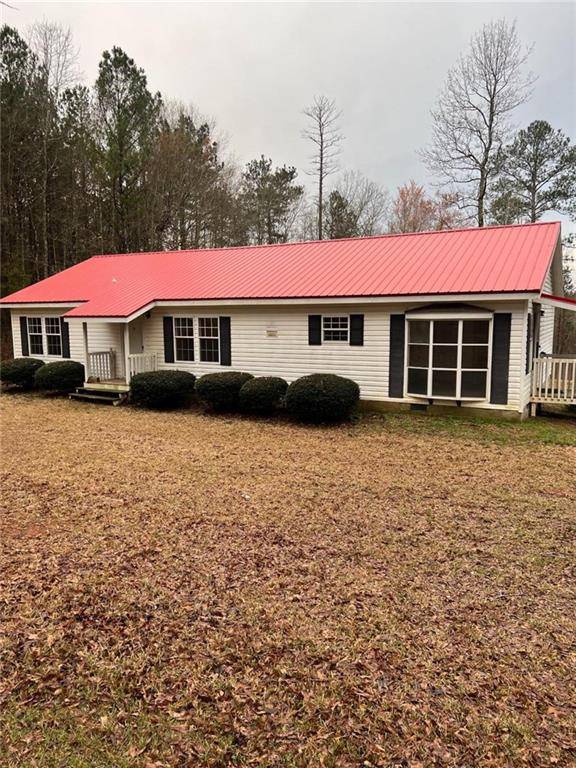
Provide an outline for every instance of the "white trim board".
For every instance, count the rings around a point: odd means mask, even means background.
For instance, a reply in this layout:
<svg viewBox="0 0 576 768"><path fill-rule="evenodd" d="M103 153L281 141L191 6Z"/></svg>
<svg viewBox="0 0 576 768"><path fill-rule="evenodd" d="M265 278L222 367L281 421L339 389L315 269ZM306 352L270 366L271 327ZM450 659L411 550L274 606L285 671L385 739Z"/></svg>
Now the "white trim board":
<svg viewBox="0 0 576 768"><path fill-rule="evenodd" d="M127 316L106 316L76 315L66 319L70 321L80 320L93 322L124 323L130 322L156 307L197 307L272 306L347 305L368 305L375 304L386 305L403 304L442 303L460 301L526 301L530 299L539 298L540 294L535 292L526 292L459 294L406 295L376 297L372 296L305 298L232 299L178 300L155 300L145 305ZM25 304L14 305L2 305L8 308L24 308Z"/></svg>
<svg viewBox="0 0 576 768"><path fill-rule="evenodd" d="M557 308L566 310L576 312L576 304L567 301L563 301L561 297L555 299L551 299L543 297L538 299L539 303Z"/></svg>

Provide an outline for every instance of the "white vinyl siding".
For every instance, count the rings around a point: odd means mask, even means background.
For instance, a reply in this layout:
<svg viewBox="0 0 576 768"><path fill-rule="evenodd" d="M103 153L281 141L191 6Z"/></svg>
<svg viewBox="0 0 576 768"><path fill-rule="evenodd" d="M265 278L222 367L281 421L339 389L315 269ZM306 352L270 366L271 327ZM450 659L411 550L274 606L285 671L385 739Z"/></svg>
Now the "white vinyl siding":
<svg viewBox="0 0 576 768"><path fill-rule="evenodd" d="M123 335L124 324L120 323L92 322L88 321L88 340L90 352L105 351L113 349L116 353L118 376L124 376ZM72 307L60 311L35 309L23 310L11 310L11 315L14 357L22 357L20 327L20 317L25 316L31 318L58 318ZM70 345L70 359L75 360L84 364L84 346L81 320L72 320L68 322ZM45 343L42 355L30 354L31 357L42 359L47 364L63 357L48 356Z"/></svg>
<svg viewBox="0 0 576 768"><path fill-rule="evenodd" d="M547 354L553 354L555 307L547 305L542 305L542 314L540 320L540 351ZM550 271L547 276L544 284L543 293L553 294L552 283L552 276Z"/></svg>
<svg viewBox="0 0 576 768"><path fill-rule="evenodd" d="M326 343L311 347L308 342L308 314L343 316L342 305L255 306L189 307L184 306L156 308L141 318L145 353L156 353L159 368L187 370L197 374L228 370L247 371L257 376L278 375L289 381L314 372L330 372L351 378L359 384L363 400L383 401L388 397L390 316L414 308L418 303L390 305L362 304L346 305L346 312L364 313L364 346L352 346L348 343ZM215 362L201 362L198 357L192 362L164 363L163 315L186 317L231 316L232 366L222 366ZM510 312L512 316L508 402L507 406L490 406L487 402L471 403L470 407L489 407L522 411L528 401L529 391L526 387L525 352L527 301L475 302L474 305L501 312ZM88 320L89 351L105 351L111 348L116 351L120 376L124 369L123 343L124 323L92 322ZM11 310L15 358L21 356L20 333L20 316L33 317L59 316L68 310L23 310ZM70 351L71 359L84 363L82 320L69 321ZM405 402L422 402L407 397ZM41 357L48 362L55 358Z"/></svg>
<svg viewBox="0 0 576 768"><path fill-rule="evenodd" d="M337 305L310 305L305 306L249 307L219 307L218 314L231 316L232 365L223 367L216 363L201 362L198 358L193 362L164 363L163 316L191 316L191 309L184 307L154 308L144 323L144 351L156 353L160 368L188 370L197 375L214 371L237 370L247 371L256 376L278 375L289 381L314 372L330 372L351 378L360 385L362 399L384 401L388 396L390 314L402 313L416 305L353 305L353 313L364 313L364 346L357 347L344 343L326 343L311 347L308 342L308 314L342 316L342 307ZM470 403L470 407L489 407L522 410L525 404L523 391L525 338L523 333L527 302L473 302L477 306L500 312L510 312L512 316L508 402L507 406L492 406L486 402ZM194 315L203 316L200 309L194 308Z"/></svg>

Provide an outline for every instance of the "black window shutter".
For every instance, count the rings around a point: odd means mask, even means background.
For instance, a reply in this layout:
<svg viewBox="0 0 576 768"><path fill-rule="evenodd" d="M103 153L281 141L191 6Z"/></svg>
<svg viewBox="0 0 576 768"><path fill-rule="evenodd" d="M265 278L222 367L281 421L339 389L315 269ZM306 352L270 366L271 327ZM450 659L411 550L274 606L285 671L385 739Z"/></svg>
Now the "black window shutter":
<svg viewBox="0 0 576 768"><path fill-rule="evenodd" d="M364 346L364 314L350 314L350 346Z"/></svg>
<svg viewBox="0 0 576 768"><path fill-rule="evenodd" d="M321 335L322 333L322 319L321 315L308 315L308 341L309 345L321 345L322 341Z"/></svg>
<svg viewBox="0 0 576 768"><path fill-rule="evenodd" d="M20 324L21 344L21 348L22 356L29 356L28 331L27 321L27 317L24 316L20 316Z"/></svg>
<svg viewBox="0 0 576 768"><path fill-rule="evenodd" d="M491 379L491 391L490 402L494 404L507 404L508 398L509 363L510 351L511 313L495 313L493 321L492 354Z"/></svg>
<svg viewBox="0 0 576 768"><path fill-rule="evenodd" d="M69 327L68 322L65 321L63 317L61 317L60 320L61 335L62 353L62 358L70 358L70 350Z"/></svg>
<svg viewBox="0 0 576 768"><path fill-rule="evenodd" d="M402 398L404 394L404 361L405 339L405 318L404 314L392 314L390 317L390 339L389 362L389 397L393 397Z"/></svg>
<svg viewBox="0 0 576 768"><path fill-rule="evenodd" d="M532 320L533 316L529 313L527 317L526 349L526 360L525 373L528 374L531 369L531 355L530 353L531 349L532 327Z"/></svg>
<svg viewBox="0 0 576 768"><path fill-rule="evenodd" d="M228 316L221 316L219 319L220 347L220 365L231 366L231 318Z"/></svg>
<svg viewBox="0 0 576 768"><path fill-rule="evenodd" d="M174 363L174 331L173 316L163 316L163 323L164 347L164 359L166 363Z"/></svg>

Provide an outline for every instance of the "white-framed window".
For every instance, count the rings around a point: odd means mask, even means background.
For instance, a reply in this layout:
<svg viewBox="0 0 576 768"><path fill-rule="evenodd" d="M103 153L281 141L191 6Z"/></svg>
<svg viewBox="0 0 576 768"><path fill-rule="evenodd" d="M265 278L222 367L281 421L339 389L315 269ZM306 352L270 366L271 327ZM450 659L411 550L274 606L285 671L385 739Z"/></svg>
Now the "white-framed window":
<svg viewBox="0 0 576 768"><path fill-rule="evenodd" d="M42 317L27 317L27 324L29 347L29 351L30 355L44 355L43 330Z"/></svg>
<svg viewBox="0 0 576 768"><path fill-rule="evenodd" d="M415 319L408 319L407 332L406 394L440 399L471 400L483 400L488 397L490 354L491 320L487 318L469 319Z"/></svg>
<svg viewBox="0 0 576 768"><path fill-rule="evenodd" d="M61 328L60 317L46 317L44 319L46 339L47 356L62 356L62 347Z"/></svg>
<svg viewBox="0 0 576 768"><path fill-rule="evenodd" d="M191 317L174 317L174 332L175 354L175 361L194 361L194 319Z"/></svg>
<svg viewBox="0 0 576 768"><path fill-rule="evenodd" d="M199 329L198 335L199 337L199 356L201 362L212 362L219 363L220 359L219 317L199 317L198 321Z"/></svg>
<svg viewBox="0 0 576 768"><path fill-rule="evenodd" d="M334 341L347 343L349 340L349 315L343 315L341 316L323 316L322 320L323 342L329 342Z"/></svg>

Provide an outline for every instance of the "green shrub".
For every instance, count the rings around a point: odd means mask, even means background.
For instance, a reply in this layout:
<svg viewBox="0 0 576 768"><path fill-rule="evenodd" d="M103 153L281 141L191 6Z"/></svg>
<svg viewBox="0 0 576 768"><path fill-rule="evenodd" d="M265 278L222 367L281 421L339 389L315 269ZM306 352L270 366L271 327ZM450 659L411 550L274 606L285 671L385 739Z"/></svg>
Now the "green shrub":
<svg viewBox="0 0 576 768"><path fill-rule="evenodd" d="M84 367L81 363L70 360L64 360L44 365L37 370L35 376L35 382L37 387L42 390L66 393L73 391L77 387L82 387L85 378Z"/></svg>
<svg viewBox="0 0 576 768"><path fill-rule="evenodd" d="M288 384L284 379L277 377L259 377L248 380L241 388L239 394L239 398L240 408L245 412L257 414L268 414L272 413L280 407L287 390Z"/></svg>
<svg viewBox="0 0 576 768"><path fill-rule="evenodd" d="M286 406L289 413L299 419L310 422L331 422L342 421L349 417L352 410L359 400L360 391L358 385L352 380L332 374L313 374L299 379L290 384L287 391L286 400Z"/></svg>
<svg viewBox="0 0 576 768"><path fill-rule="evenodd" d="M234 411L239 409L239 394L242 387L247 381L253 378L251 374L240 372L220 372L218 373L206 374L199 378L196 384L196 393L200 399L214 410L222 412L227 411Z"/></svg>
<svg viewBox="0 0 576 768"><path fill-rule="evenodd" d="M35 374L38 369L44 365L44 361L33 358L27 357L25 358L19 358L2 361L0 364L0 382L17 386L23 389L30 389L34 387L35 381Z"/></svg>
<svg viewBox="0 0 576 768"><path fill-rule="evenodd" d="M180 408L189 405L193 397L196 378L191 372L166 370L140 373L133 376L130 382L130 393L131 399L135 404L151 408L164 409Z"/></svg>

